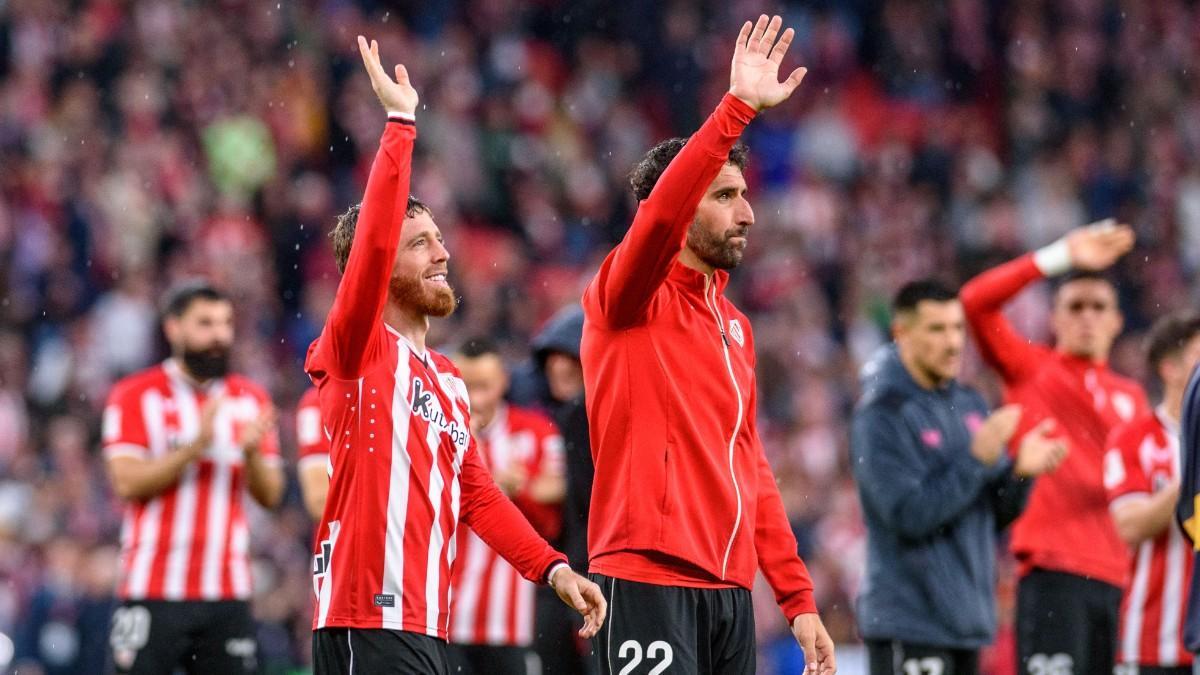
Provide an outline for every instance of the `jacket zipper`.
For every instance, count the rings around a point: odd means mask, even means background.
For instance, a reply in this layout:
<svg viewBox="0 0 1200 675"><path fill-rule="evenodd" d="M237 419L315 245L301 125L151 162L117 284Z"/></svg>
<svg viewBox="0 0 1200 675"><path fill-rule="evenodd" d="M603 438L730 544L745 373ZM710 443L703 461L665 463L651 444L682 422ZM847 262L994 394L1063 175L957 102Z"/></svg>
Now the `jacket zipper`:
<svg viewBox="0 0 1200 675"><path fill-rule="evenodd" d="M728 563L735 537L739 528L742 515L742 505L739 486L734 469L734 450L737 436L741 427L743 416L743 399L733 369L729 349L729 341L724 330L724 321L717 307L716 290L710 277L706 277L705 286L705 296L706 304L712 313L720 334L726 367L734 390L737 402L737 415L735 423L728 445L728 464L737 502L737 508L735 522L725 550L721 571L721 579L725 580ZM711 303L708 290L712 286Z"/></svg>

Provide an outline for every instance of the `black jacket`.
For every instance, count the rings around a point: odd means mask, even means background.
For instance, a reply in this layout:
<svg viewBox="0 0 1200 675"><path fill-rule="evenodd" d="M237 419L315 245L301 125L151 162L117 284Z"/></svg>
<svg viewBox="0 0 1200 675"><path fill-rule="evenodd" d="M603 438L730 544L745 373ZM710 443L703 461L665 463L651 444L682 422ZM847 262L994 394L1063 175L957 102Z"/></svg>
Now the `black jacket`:
<svg viewBox="0 0 1200 675"><path fill-rule="evenodd" d="M863 638L895 640L949 648L974 649L992 642L996 627L994 592L997 531L1020 515L1032 482L1015 478L1007 455L989 468L970 455L972 432L989 414L985 401L976 391L955 381L935 391L920 387L901 363L894 345L883 349L862 369L863 395L854 414L851 433L852 465L868 530L867 574L856 611Z"/></svg>

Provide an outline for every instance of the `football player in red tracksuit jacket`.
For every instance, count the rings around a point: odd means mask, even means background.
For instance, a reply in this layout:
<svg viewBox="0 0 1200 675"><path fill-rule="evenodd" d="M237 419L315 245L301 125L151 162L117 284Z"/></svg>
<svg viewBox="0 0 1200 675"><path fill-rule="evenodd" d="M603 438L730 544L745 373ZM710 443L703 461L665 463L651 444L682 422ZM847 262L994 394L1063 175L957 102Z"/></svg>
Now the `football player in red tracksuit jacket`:
<svg viewBox="0 0 1200 675"><path fill-rule="evenodd" d="M1129 549L1118 535L1109 511L1101 470L1107 436L1114 427L1146 413L1149 408L1140 385L1109 370L1106 360L1123 323L1115 286L1100 273L1133 247L1133 230L1107 221L1073 230L1053 244L982 273L964 286L960 294L966 314L983 356L1003 377L1006 400L1023 405L1022 423L1015 440L1044 419L1051 418L1068 443L1069 453L1058 469L1037 479L1025 511L1013 525L1011 546L1019 564L1017 641L1021 672L1110 673L1115 661L1119 605L1129 566ZM1032 282L1070 272L1055 290L1051 319L1056 341L1053 348L1034 343L1018 333L1003 315L1003 306Z"/></svg>
<svg viewBox="0 0 1200 675"><path fill-rule="evenodd" d="M778 69L795 32L779 33L782 19L761 17L755 26L745 22L735 47L730 91L692 138L668 140L654 147L636 168L631 181L640 204L632 226L585 291L582 360L595 471L589 530L590 571L611 604L608 626L593 641L601 672L754 673L755 637L749 589L759 568L769 581L814 674L835 671L833 645L816 612L811 583L756 430L755 354L750 322L722 295L731 269L741 261L753 219L742 171L746 149L734 143L756 113L788 99L806 73L799 67L780 83Z"/></svg>
<svg viewBox="0 0 1200 675"><path fill-rule="evenodd" d="M394 82L380 64L377 45L359 37L359 48L373 87L390 116L360 204L339 219L333 238L342 280L320 337L311 345L305 368L318 389L321 422L329 434L330 484L318 531L313 571L315 596L313 652L315 673L449 673L446 657L451 569L455 556L455 536L460 521L467 524L529 580L551 584L562 599L586 616L582 635L589 638L603 624L605 603L598 586L571 571L564 556L545 543L494 483L471 437L467 388L452 362L425 346L430 316L448 316L457 302L447 279L449 255L428 208L408 194L418 97L403 66L396 66Z"/></svg>

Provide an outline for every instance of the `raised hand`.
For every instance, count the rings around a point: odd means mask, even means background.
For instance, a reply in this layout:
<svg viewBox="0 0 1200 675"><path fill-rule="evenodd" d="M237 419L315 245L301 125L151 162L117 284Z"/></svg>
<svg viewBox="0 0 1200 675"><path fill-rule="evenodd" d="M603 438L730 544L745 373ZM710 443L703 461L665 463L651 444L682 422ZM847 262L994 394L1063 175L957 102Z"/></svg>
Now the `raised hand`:
<svg viewBox="0 0 1200 675"><path fill-rule="evenodd" d="M388 113L401 113L414 115L419 99L418 94L411 84L405 66L398 64L394 67L395 81L388 75L381 64L378 45L375 40L371 40L369 46L364 36L358 36L358 44L365 67L373 88L383 106Z"/></svg>
<svg viewBox="0 0 1200 675"><path fill-rule="evenodd" d="M597 584L583 577L564 565L556 570L549 581L551 586L563 602L577 611L584 617L585 622L578 634L585 639L595 635L603 625L607 610L607 602Z"/></svg>
<svg viewBox="0 0 1200 675"><path fill-rule="evenodd" d="M1017 475L1023 477L1032 477L1054 470L1067 456L1067 446L1063 439L1054 435L1056 425L1052 419L1045 419L1030 431L1021 439L1014 470Z"/></svg>
<svg viewBox="0 0 1200 675"><path fill-rule="evenodd" d="M1010 404L1002 407L993 412L982 424L972 437L971 453L979 461L988 466L993 465L1000 457L1006 445L1015 432L1020 419L1021 409L1019 405Z"/></svg>
<svg viewBox="0 0 1200 675"><path fill-rule="evenodd" d="M1074 229L1065 236L1072 267L1083 270L1098 271L1108 268L1120 257L1131 250L1135 241L1135 234L1130 226L1120 224L1111 218Z"/></svg>
<svg viewBox="0 0 1200 675"><path fill-rule="evenodd" d="M795 34L794 29L788 28L779 36L782 19L778 15L769 19L763 14L754 25L747 21L739 33L732 60L730 93L758 111L775 106L788 98L800 84L807 72L806 68L798 67L783 81L779 82L779 68Z"/></svg>

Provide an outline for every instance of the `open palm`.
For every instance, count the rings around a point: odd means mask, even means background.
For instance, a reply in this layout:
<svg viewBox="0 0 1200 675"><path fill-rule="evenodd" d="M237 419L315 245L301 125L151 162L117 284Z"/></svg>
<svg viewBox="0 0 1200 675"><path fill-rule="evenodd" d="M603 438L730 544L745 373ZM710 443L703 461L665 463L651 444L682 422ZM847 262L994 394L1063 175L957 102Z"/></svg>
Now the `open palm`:
<svg viewBox="0 0 1200 675"><path fill-rule="evenodd" d="M793 70L786 80L779 81L779 68L795 34L791 27L779 35L782 18L776 15L768 21L767 15L762 15L754 25L747 21L740 31L732 60L730 93L759 111L775 106L788 98L800 84L807 72L806 68L800 67Z"/></svg>
<svg viewBox="0 0 1200 675"><path fill-rule="evenodd" d="M411 84L405 66L398 64L394 67L395 81L391 78L381 64L377 40L371 40L369 44L363 36L358 36L358 44L366 71L371 81L372 87L386 110L390 113L414 114L419 100L418 94Z"/></svg>

